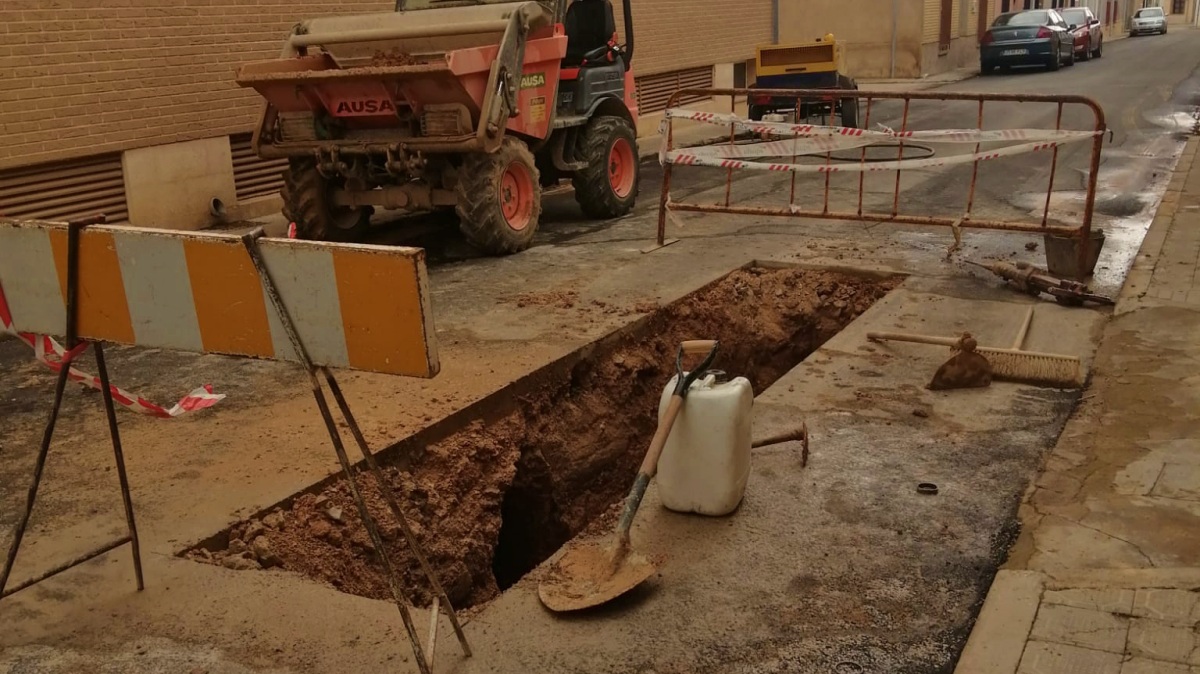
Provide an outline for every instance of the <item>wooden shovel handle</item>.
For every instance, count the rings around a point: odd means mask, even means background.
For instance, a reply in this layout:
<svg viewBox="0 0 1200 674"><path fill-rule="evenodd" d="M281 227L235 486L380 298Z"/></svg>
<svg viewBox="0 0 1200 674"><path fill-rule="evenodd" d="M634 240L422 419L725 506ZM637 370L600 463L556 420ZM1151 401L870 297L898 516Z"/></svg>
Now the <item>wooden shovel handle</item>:
<svg viewBox="0 0 1200 674"><path fill-rule="evenodd" d="M956 338L944 337L916 334L881 332L869 332L866 337L872 341L895 341L927 344L952 347L956 347L960 341Z"/></svg>
<svg viewBox="0 0 1200 674"><path fill-rule="evenodd" d="M672 396L661 422L658 426L645 456L639 472L650 477L655 477L657 470L658 462L673 425L684 403L684 399L678 396Z"/></svg>
<svg viewBox="0 0 1200 674"><path fill-rule="evenodd" d="M630 528L651 479L657 472L658 462L672 427L685 399L678 395L673 395L658 427L629 494L627 495L624 506L616 527L617 542L612 558L615 567L628 549Z"/></svg>
<svg viewBox="0 0 1200 674"><path fill-rule="evenodd" d="M682 350L687 354L706 354L712 350L718 343L714 340L689 340L681 343Z"/></svg>

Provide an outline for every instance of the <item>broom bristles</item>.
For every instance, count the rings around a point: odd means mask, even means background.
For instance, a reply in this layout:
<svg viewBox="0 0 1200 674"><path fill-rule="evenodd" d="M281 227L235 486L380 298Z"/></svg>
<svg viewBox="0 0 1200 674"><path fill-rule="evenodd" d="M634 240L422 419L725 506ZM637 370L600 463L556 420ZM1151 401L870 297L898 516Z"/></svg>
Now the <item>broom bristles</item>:
<svg viewBox="0 0 1200 674"><path fill-rule="evenodd" d="M1034 352L1025 352L1013 350L979 347L975 350L988 359L992 366L994 379L1067 388L1078 388L1083 386L1083 373L1082 362L1078 357Z"/></svg>

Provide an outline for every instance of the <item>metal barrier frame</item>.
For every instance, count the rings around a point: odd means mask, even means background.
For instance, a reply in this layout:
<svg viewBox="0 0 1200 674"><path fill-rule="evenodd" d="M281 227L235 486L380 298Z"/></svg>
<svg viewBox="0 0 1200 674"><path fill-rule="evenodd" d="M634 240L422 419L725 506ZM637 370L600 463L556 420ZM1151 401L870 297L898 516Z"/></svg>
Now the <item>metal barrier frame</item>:
<svg viewBox="0 0 1200 674"><path fill-rule="evenodd" d="M866 101L863 126L869 128L873 103L879 100L903 100L903 111L900 133L907 131L911 101L965 101L978 103L977 128L983 130L985 104L991 102L1055 104L1057 108L1056 131L1061 129L1064 106L1077 104L1093 111L1095 136L1093 140L1082 223L1076 228L1049 226L1049 209L1057 170L1058 146L1053 148L1046 198L1040 223L972 218L979 160L973 162L971 182L963 215L958 218L904 214L899 212L901 170L897 170L891 212L866 212L863 205L865 173L859 173L857 210L853 211L831 210L829 206L830 173L825 171L823 207L819 210L795 207L796 173L791 172L791 192L787 208L731 205L730 200L733 169L727 169L724 203L700 204L671 201L669 194L674 164L665 161L658 217L657 248L666 245L666 228L668 211L697 212L881 222L908 225L928 225L1021 232L1046 234L1078 240L1079 272L1089 274L1088 262L1098 175L1104 137L1107 127L1103 109L1093 99L1079 95L985 94L942 92L893 92L854 90L805 89L694 88L677 90L668 101L667 110L676 108L684 97L729 97L731 114L735 112L738 100L758 96L796 100L798 110L801 100L828 100L832 98L854 98ZM663 152L674 150L674 118L667 117ZM898 137L899 158L904 159L904 137ZM736 141L736 127L730 127L730 145ZM862 148L860 161L866 164L866 148ZM831 153L826 153L826 163L832 162Z"/></svg>

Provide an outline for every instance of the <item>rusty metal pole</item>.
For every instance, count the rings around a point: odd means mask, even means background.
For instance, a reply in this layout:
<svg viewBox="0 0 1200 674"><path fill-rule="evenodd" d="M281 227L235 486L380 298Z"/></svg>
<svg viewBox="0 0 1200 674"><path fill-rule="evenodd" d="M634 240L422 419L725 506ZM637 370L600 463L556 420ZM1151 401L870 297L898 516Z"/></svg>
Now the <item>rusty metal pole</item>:
<svg viewBox="0 0 1200 674"><path fill-rule="evenodd" d="M731 199L731 189L733 177L733 168L727 170L726 182L725 201L725 206L729 207ZM730 127L730 135L729 144L731 148L735 145L737 125L731 122ZM736 95L729 97L730 101L730 113L731 117L736 115Z"/></svg>
<svg viewBox="0 0 1200 674"><path fill-rule="evenodd" d="M670 191L673 163L666 159L663 163L663 178L658 219L658 226L656 243L657 247L664 247L668 206L670 202ZM665 147L664 156L673 150L673 118L668 115L666 119L666 136L663 140ZM674 107L678 100L678 92L670 97L668 101L668 111Z"/></svg>
<svg viewBox="0 0 1200 674"><path fill-rule="evenodd" d="M892 217L895 218L898 214L898 207L901 182L901 170L897 169L896 173L894 194L893 199ZM904 102L901 134L904 134L907 130L907 126L911 99L905 96ZM899 140L898 161L903 161L904 157L904 136L901 135Z"/></svg>
<svg viewBox="0 0 1200 674"><path fill-rule="evenodd" d="M1093 143L1087 190L1085 200L1084 218L1081 227L1079 253L1079 279L1083 280L1088 275L1086 267L1090 256L1091 236L1099 172L1105 132L1107 128L1104 111L1098 104L1089 100L1088 104L1092 109L1095 116L1095 135Z"/></svg>
<svg viewBox="0 0 1200 674"><path fill-rule="evenodd" d="M795 124L793 127L793 141L792 145L793 153L791 157L793 166L796 164L798 155L796 153L800 132L796 127L799 123L799 117L800 103L799 99L795 99L794 104L793 117ZM793 170L789 172L791 176L790 181L789 210L795 206L795 196L796 190L797 172Z"/></svg>
<svg viewBox="0 0 1200 674"><path fill-rule="evenodd" d="M973 202L976 190L979 167L979 161L977 158L973 163L972 175L965 216L964 219L969 219L973 208ZM983 130L984 108L985 101L981 100L979 102L977 116L977 128L981 131ZM981 142L976 142L974 150L974 154L978 156L981 146Z"/></svg>
<svg viewBox="0 0 1200 674"><path fill-rule="evenodd" d="M1057 166L1058 148L1057 142L1053 148L1050 174L1042 221L1044 227L1048 222L1048 215L1054 187ZM1055 130L1061 130L1063 107L1063 103L1060 102L1057 107L1056 125Z"/></svg>
<svg viewBox="0 0 1200 674"><path fill-rule="evenodd" d="M144 584L140 546L122 446L110 382L102 342L96 341L93 345L102 395L117 471L127 526L129 542L131 543L133 562L138 592L144 590Z"/></svg>
<svg viewBox="0 0 1200 674"><path fill-rule="evenodd" d="M0 596L5 596L4 591L11 573L36 501L49 449L51 444L65 389L69 367L69 360L63 363L56 379L54 398L35 462L33 477L27 495L25 506L15 528L14 533L0 578ZM68 312L72 311L74 304L69 302ZM23 588L16 588L14 592Z"/></svg>
<svg viewBox="0 0 1200 674"><path fill-rule="evenodd" d="M858 200L857 214L861 216L863 212L863 207L865 184L865 171L859 173ZM873 98L868 97L865 117L864 122L864 128L870 129L870 120L873 102ZM861 164L865 165L867 152L866 145L861 149L860 162Z"/></svg>
<svg viewBox="0 0 1200 674"><path fill-rule="evenodd" d="M428 560L422 545L415 535L390 488L384 482L384 475L367 442L333 373L328 368L320 367L322 372L341 413L347 424L373 476L386 503L399 524L406 541L434 590L434 625L430 632L436 635L436 619L438 602L444 603L449 618L465 656L471 657L472 652L453 606L441 583ZM431 661L433 656L431 643L429 656Z"/></svg>

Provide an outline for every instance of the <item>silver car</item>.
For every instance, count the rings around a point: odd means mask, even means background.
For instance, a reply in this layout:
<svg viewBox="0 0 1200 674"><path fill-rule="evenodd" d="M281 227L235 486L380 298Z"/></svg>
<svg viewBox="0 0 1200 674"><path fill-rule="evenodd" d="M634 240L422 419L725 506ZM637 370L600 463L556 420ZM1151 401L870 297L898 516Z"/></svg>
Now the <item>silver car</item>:
<svg viewBox="0 0 1200 674"><path fill-rule="evenodd" d="M1151 34L1156 33L1167 34L1167 19L1164 10L1159 7L1147 7L1138 10L1134 15L1131 28L1130 34L1134 36L1145 34Z"/></svg>

